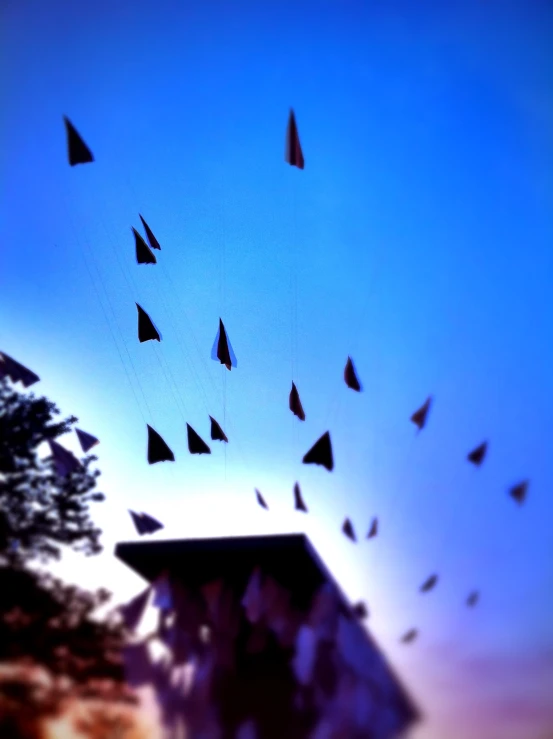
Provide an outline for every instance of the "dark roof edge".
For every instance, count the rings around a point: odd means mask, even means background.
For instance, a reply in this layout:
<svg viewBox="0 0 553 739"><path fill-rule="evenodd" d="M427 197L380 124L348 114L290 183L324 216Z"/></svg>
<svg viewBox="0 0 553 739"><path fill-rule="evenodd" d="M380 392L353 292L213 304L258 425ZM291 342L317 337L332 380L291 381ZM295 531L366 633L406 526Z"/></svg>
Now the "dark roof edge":
<svg viewBox="0 0 553 739"><path fill-rule="evenodd" d="M234 536L198 537L183 539L160 539L148 541L130 541L117 543L114 552L116 557L146 582L151 582L126 562L121 555L121 550L127 546L152 545L176 546L185 542L201 541L248 540L259 540L291 538L301 539L306 550L313 559L316 565L325 579L330 580L336 589L339 598L349 618L353 618L351 611L351 604L335 577L316 548L306 534L302 532L291 532L278 534ZM398 694L410 716L411 722L417 722L421 720L422 716L396 672L392 667L389 659L363 624L359 623L359 625L375 650L381 657L389 674L397 687Z"/></svg>

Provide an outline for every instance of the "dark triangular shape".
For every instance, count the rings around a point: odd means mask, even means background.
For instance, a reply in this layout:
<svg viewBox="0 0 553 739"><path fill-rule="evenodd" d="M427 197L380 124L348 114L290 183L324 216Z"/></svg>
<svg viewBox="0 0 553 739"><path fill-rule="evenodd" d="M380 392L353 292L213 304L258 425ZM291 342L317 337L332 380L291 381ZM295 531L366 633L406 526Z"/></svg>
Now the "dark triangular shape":
<svg viewBox="0 0 553 739"><path fill-rule="evenodd" d="M296 482L294 486L295 509L305 512L308 512L308 510L303 499L300 488L299 483Z"/></svg>
<svg viewBox="0 0 553 739"><path fill-rule="evenodd" d="M292 388L290 392L289 399L289 407L293 414L297 416L301 421L305 421L305 415L297 388L294 382L292 382Z"/></svg>
<svg viewBox="0 0 553 739"><path fill-rule="evenodd" d="M154 518L147 514L143 512L141 514L143 525L144 523L145 528L145 533L153 533L159 530L164 528L163 524L162 524Z"/></svg>
<svg viewBox="0 0 553 739"><path fill-rule="evenodd" d="M0 352L0 357L3 361L2 371L2 375L10 377L13 383L21 382L26 389L41 379L33 372L3 352Z"/></svg>
<svg viewBox="0 0 553 739"><path fill-rule="evenodd" d="M529 481L524 481L512 487L509 492L510 496L518 503L521 504L525 501L529 484Z"/></svg>
<svg viewBox="0 0 553 739"><path fill-rule="evenodd" d="M434 588L438 580L438 576L435 574L429 577L420 587L420 592L428 592Z"/></svg>
<svg viewBox="0 0 553 739"><path fill-rule="evenodd" d="M410 643L414 641L417 637L418 635L418 630L416 629L411 629L405 633L401 638L401 642L406 643Z"/></svg>
<svg viewBox="0 0 553 739"><path fill-rule="evenodd" d="M368 539L376 537L378 533L378 518L376 517L372 520L371 524L367 537Z"/></svg>
<svg viewBox="0 0 553 739"><path fill-rule="evenodd" d="M160 335L148 314L136 303L138 314L138 338L141 343L151 340L155 340L160 341L161 339Z"/></svg>
<svg viewBox="0 0 553 739"><path fill-rule="evenodd" d="M484 442L470 452L467 456L468 461L472 463L477 466L481 465L486 455L488 446L487 442Z"/></svg>
<svg viewBox="0 0 553 739"><path fill-rule="evenodd" d="M237 367L237 360L224 326L222 320L220 319L219 327L217 333L211 352L211 356L213 360L225 365L230 372L231 367Z"/></svg>
<svg viewBox="0 0 553 739"><path fill-rule="evenodd" d="M342 532L350 539L355 542L357 541L353 526L349 518L346 518L343 523L342 528Z"/></svg>
<svg viewBox="0 0 553 739"><path fill-rule="evenodd" d="M344 371L344 379L346 384L349 388L354 390L360 392L362 388L354 367L352 359L348 356L347 362Z"/></svg>
<svg viewBox="0 0 553 739"><path fill-rule="evenodd" d="M147 424L148 432L148 448L147 455L149 464L165 461L175 461L174 454L160 435L152 427Z"/></svg>
<svg viewBox="0 0 553 739"><path fill-rule="evenodd" d="M99 443L99 441L96 437L81 430L76 428L75 431L82 449L85 454L93 447Z"/></svg>
<svg viewBox="0 0 553 739"><path fill-rule="evenodd" d="M228 439L226 435L217 421L213 417L209 416L211 423L211 440L217 440L222 441L228 443Z"/></svg>
<svg viewBox="0 0 553 739"><path fill-rule="evenodd" d="M139 234L133 226L132 229L135 238L136 258L138 264L156 264L156 258L155 256L140 234Z"/></svg>
<svg viewBox="0 0 553 739"><path fill-rule="evenodd" d="M471 607L475 606L479 599L479 592L477 591L472 591L468 596L466 601L467 607Z"/></svg>
<svg viewBox="0 0 553 739"><path fill-rule="evenodd" d="M315 464L323 466L328 470L332 471L334 465L330 435L328 431L321 436L313 446L305 455L303 458L303 464Z"/></svg>
<svg viewBox="0 0 553 739"><path fill-rule="evenodd" d="M65 123L67 136L69 162L71 166L78 164L94 162L94 158L92 153L82 138L68 118L64 116L63 118Z"/></svg>
<svg viewBox="0 0 553 739"><path fill-rule="evenodd" d="M256 497L258 504L263 508L268 510L269 508L263 497L258 489L255 489Z"/></svg>
<svg viewBox="0 0 553 739"><path fill-rule="evenodd" d="M287 127L286 135L285 158L285 162L302 170L304 169L304 159L299 137L294 111L290 109L289 117Z"/></svg>
<svg viewBox="0 0 553 739"><path fill-rule="evenodd" d="M191 454L211 454L211 451L209 447L201 438L193 428L187 423L186 425L187 427L188 447Z"/></svg>
<svg viewBox="0 0 553 739"><path fill-rule="evenodd" d="M64 477L72 473L82 470L82 466L72 453L57 442L53 440L48 440L54 463L56 470L56 474L61 477Z"/></svg>
<svg viewBox="0 0 553 739"><path fill-rule="evenodd" d="M139 214L142 223L145 230L149 245L153 249L161 250L159 243L148 225L143 217Z"/></svg>
<svg viewBox="0 0 553 739"><path fill-rule="evenodd" d="M232 363L225 329L222 321L220 318L219 331L219 337L217 347L217 357L221 364L225 365L228 370L231 370Z"/></svg>
<svg viewBox="0 0 553 739"><path fill-rule="evenodd" d="M144 590L144 591L127 603L121 606L117 609L121 615L126 627L132 632L136 629L142 618L146 609L151 592L151 585Z"/></svg>
<svg viewBox="0 0 553 739"><path fill-rule="evenodd" d="M414 412L410 419L418 428L420 430L425 426L432 399L430 395L425 402L418 410Z"/></svg>
<svg viewBox="0 0 553 739"><path fill-rule="evenodd" d="M367 618L369 614L366 605L363 601L359 601L359 602L355 604L352 608L352 615L356 618L361 620Z"/></svg>
<svg viewBox="0 0 553 739"><path fill-rule="evenodd" d="M137 532L140 535L147 533L147 527L143 519L142 513L141 515L129 509L130 514Z"/></svg>

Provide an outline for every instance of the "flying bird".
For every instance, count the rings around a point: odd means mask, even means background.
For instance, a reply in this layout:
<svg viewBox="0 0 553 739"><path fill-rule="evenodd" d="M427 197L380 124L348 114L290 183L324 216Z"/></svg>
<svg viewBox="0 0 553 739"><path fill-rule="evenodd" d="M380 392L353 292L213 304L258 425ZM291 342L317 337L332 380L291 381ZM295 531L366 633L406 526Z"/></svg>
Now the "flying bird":
<svg viewBox="0 0 553 739"><path fill-rule="evenodd" d="M308 512L308 509L302 497L300 487L297 481L294 486L295 509L305 512Z"/></svg>
<svg viewBox="0 0 553 739"><path fill-rule="evenodd" d="M213 360L218 361L226 367L230 371L232 367L237 367L237 361L229 339L222 321L220 318L219 323L219 328L212 348L211 357Z"/></svg>
<svg viewBox="0 0 553 739"><path fill-rule="evenodd" d="M353 526L349 518L346 518L342 526L342 532L350 539L355 542L357 541Z"/></svg>
<svg viewBox="0 0 553 739"><path fill-rule="evenodd" d="M149 533L153 533L165 527L158 521L144 512L139 513L129 510L129 511L138 534L143 535Z"/></svg>
<svg viewBox="0 0 553 739"><path fill-rule="evenodd" d="M149 226L143 217L139 214L140 219L143 225L148 241L150 248L154 249L161 250L160 244L159 243Z"/></svg>
<svg viewBox="0 0 553 739"><path fill-rule="evenodd" d="M149 464L153 464L164 461L175 461L174 454L158 432L155 431L151 426L147 424L148 434L148 446L147 455Z"/></svg>
<svg viewBox="0 0 553 739"><path fill-rule="evenodd" d="M331 442L330 435L328 431L319 438L308 452L303 456L303 464L316 464L325 467L328 471L332 471L334 465Z"/></svg>
<svg viewBox="0 0 553 739"><path fill-rule="evenodd" d="M290 109L289 117L287 127L286 136L285 157L285 161L292 166L295 166L303 171L304 167L304 159L299 137L294 111Z"/></svg>
<svg viewBox="0 0 553 739"><path fill-rule="evenodd" d="M479 599L479 591L472 591L468 596L466 602L467 607L471 607L475 606Z"/></svg>
<svg viewBox="0 0 553 739"><path fill-rule="evenodd" d="M4 352L0 352L0 377L9 377L13 383L21 382L26 389L40 380L39 376L12 358Z"/></svg>
<svg viewBox="0 0 553 739"><path fill-rule="evenodd" d="M420 592L428 592L434 588L438 580L438 576L436 574L429 576L420 587Z"/></svg>
<svg viewBox="0 0 553 739"><path fill-rule="evenodd" d="M289 407L293 414L297 416L301 421L305 421L305 415L300 398L297 388L294 382L292 382L292 388L290 392L289 399Z"/></svg>
<svg viewBox="0 0 553 739"><path fill-rule="evenodd" d="M529 483L528 479L512 487L509 491L510 496L518 503L521 505L526 500Z"/></svg>
<svg viewBox="0 0 553 739"><path fill-rule="evenodd" d="M378 519L376 516L372 521L367 537L368 539L376 537L378 532Z"/></svg>
<svg viewBox="0 0 553 739"><path fill-rule="evenodd" d="M470 452L467 456L467 460L476 466L480 466L484 460L487 452L488 443L485 441L478 446Z"/></svg>
<svg viewBox="0 0 553 739"><path fill-rule="evenodd" d="M217 440L222 441L228 444L228 439L226 435L217 421L213 417L209 416L211 423L211 440Z"/></svg>
<svg viewBox="0 0 553 739"><path fill-rule="evenodd" d="M417 638L418 634L418 630L413 628L409 630L402 636L400 641L407 644L412 642Z"/></svg>
<svg viewBox="0 0 553 739"><path fill-rule="evenodd" d="M352 615L356 618L362 620L368 617L369 613L365 603L362 601L360 601L352 607Z"/></svg>
<svg viewBox="0 0 553 739"><path fill-rule="evenodd" d="M72 453L57 442L53 440L48 440L54 463L57 475L61 477L64 477L74 472L78 472L82 469L82 465L75 457Z"/></svg>
<svg viewBox="0 0 553 739"><path fill-rule="evenodd" d="M136 303L138 314L138 334L139 342L142 343L151 340L156 340L159 342L161 338L160 334L156 328L148 314L144 310L143 308Z"/></svg>
<svg viewBox="0 0 553 739"><path fill-rule="evenodd" d="M136 258L138 264L156 264L157 261L155 256L143 238L133 226L132 229L135 238Z"/></svg>
<svg viewBox="0 0 553 739"><path fill-rule="evenodd" d="M98 439L92 435L81 430L76 428L75 430L81 447L83 452L86 453L92 448L99 443Z"/></svg>
<svg viewBox="0 0 553 739"><path fill-rule="evenodd" d="M191 426L187 423L186 425L187 427L188 447L191 454L211 454L211 451L209 447Z"/></svg>
<svg viewBox="0 0 553 739"><path fill-rule="evenodd" d="M268 510L269 508L263 497L260 492L257 488L255 488L256 498L259 505L265 509Z"/></svg>
<svg viewBox="0 0 553 739"><path fill-rule="evenodd" d="M64 120L67 134L68 156L70 165L73 166L77 164L90 163L94 161L94 158L91 151L73 125L65 115Z"/></svg>
<svg viewBox="0 0 553 739"><path fill-rule="evenodd" d="M423 405L417 410L413 413L410 419L414 424L418 427L419 431L425 426L428 414L431 405L432 399L430 395Z"/></svg>
<svg viewBox="0 0 553 739"><path fill-rule="evenodd" d="M346 384L349 388L359 392L362 390L362 387L359 380L357 375L355 369L352 359L348 356L347 362L344 371L344 379Z"/></svg>

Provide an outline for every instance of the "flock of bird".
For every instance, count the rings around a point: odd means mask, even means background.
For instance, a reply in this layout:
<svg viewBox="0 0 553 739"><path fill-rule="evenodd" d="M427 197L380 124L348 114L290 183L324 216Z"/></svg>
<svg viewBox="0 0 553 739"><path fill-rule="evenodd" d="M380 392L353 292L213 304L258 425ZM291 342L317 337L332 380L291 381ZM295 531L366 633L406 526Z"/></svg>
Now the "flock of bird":
<svg viewBox="0 0 553 739"><path fill-rule="evenodd" d="M157 264L154 250L161 250L161 246L144 218L139 214L146 236L147 242L136 229L132 226L135 242L137 264ZM64 117L67 136L69 162L70 166L93 162L94 158L89 148L68 118ZM302 463L319 465L332 472L334 461L330 434L327 430L304 455ZM305 164L294 113L291 109L286 132L285 162L303 171ZM39 381L38 376L6 354L0 351L0 377L9 377L14 383L21 381L25 388ZM210 356L228 369L237 366L237 361L223 322L221 318ZM147 459L149 464L175 460L174 453L159 433L147 423ZM80 462L60 444L54 441L48 441L58 474L64 476L80 468ZM148 313L136 303L138 315L138 342L161 341L161 335ZM165 527L150 515L129 510L138 535L151 534ZM211 454L210 447L187 422L188 449L191 454ZM347 387L356 392L362 392L362 387L352 359L348 356L344 371L344 380ZM425 427L432 402L431 396L411 415L410 420L420 431ZM305 414L296 385L293 381L289 397L289 410L301 421L305 421ZM482 465L488 450L488 442L484 441L467 454L467 461L476 466ZM526 499L529 482L525 480L512 487L508 493L519 505ZM97 438L77 428L76 430L84 454L100 442ZM220 424L210 415L211 439L228 444L228 439ZM298 482L293 488L295 509L307 513L308 509L303 498ZM431 574L418 589L423 593L431 591L438 583L438 574ZM350 518L345 518L342 527L343 534L354 542L358 541ZM361 619L368 617L367 606L361 601L353 607L354 614ZM418 637L418 629L412 628L401 637L401 642L410 643ZM371 539L378 535L379 522L376 516L371 523L366 538ZM473 590L466 599L466 605L473 608L479 600L479 591ZM267 511L269 507L259 490L255 489L257 503Z"/></svg>

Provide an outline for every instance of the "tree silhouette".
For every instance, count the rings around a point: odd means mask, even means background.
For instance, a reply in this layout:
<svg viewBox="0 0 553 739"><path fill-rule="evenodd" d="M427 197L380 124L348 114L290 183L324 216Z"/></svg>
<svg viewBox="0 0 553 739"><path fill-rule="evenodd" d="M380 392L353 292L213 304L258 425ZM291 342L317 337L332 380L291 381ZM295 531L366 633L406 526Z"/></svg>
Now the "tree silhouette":
<svg viewBox="0 0 553 739"><path fill-rule="evenodd" d="M37 571L32 565L60 558L62 547L68 546L87 555L98 554L102 549L99 541L101 530L95 527L89 515L89 503L104 500L103 493L94 492L99 471L90 469L96 457L88 456L81 461L81 468L62 477L57 473L53 458L39 456L39 446L69 431L77 420L74 416L56 422L59 411L52 401L18 392L5 378L0 380L0 664L45 668L50 678L39 690L25 675L0 678L0 736L33 736L32 718L54 713L68 696L132 700L125 687L121 658L123 632L119 623L111 617L100 620L93 618L94 611L109 600L110 593L103 589L93 592L67 585L45 572Z"/></svg>
<svg viewBox="0 0 553 739"><path fill-rule="evenodd" d="M82 468L63 477L58 475L52 458L42 460L37 452L40 445L69 431L77 419L73 416L62 421L54 421L60 410L48 399L18 393L5 378L0 380L0 563L18 567L36 558L43 562L60 556L60 545L67 545L86 554L96 554L102 550L99 542L100 530L95 528L89 516L88 507L90 502L104 500L103 493L93 492L99 472L89 469L96 457L90 455L82 461Z"/></svg>

